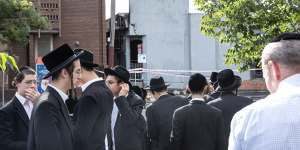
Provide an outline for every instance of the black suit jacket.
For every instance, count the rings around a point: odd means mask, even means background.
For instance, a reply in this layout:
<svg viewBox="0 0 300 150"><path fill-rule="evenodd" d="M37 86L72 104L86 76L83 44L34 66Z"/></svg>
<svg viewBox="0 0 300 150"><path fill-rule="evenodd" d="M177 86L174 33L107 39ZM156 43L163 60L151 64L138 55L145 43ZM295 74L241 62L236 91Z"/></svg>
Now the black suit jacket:
<svg viewBox="0 0 300 150"><path fill-rule="evenodd" d="M141 150L145 149L146 135L146 122L144 118L141 113L144 107L145 103L140 97L133 92L131 91L127 97L121 96L116 98L115 101L119 111L116 122L114 128L114 135L115 149L118 150Z"/></svg>
<svg viewBox="0 0 300 150"><path fill-rule="evenodd" d="M224 124L221 111L208 105L204 102L199 100L192 100L189 104L180 108L176 110L174 114L172 126L171 144L172 150L226 150L225 144L224 129Z"/></svg>
<svg viewBox="0 0 300 150"><path fill-rule="evenodd" d="M66 106L61 97L56 90L49 86L48 86L46 90L40 97L38 102L33 111L30 123L28 142L28 150L73 150L72 135L72 123Z"/></svg>
<svg viewBox="0 0 300 150"><path fill-rule="evenodd" d="M27 139L28 135L28 129L29 119L27 115L25 110L19 100L15 97L11 100L11 101L0 110L0 146L1 150L26 150Z"/></svg>
<svg viewBox="0 0 300 150"><path fill-rule="evenodd" d="M100 81L97 81L88 86L82 94L82 96L79 100L75 107L74 114L74 121L75 125L74 130L74 138L75 136L74 149L77 150L105 150L105 137L107 133L110 126L110 121L113 103L113 97L111 92L105 84L104 80Z"/></svg>
<svg viewBox="0 0 300 150"><path fill-rule="evenodd" d="M150 106L148 107L146 111L148 130L149 143L148 148L151 150L162 150L168 148L170 141L170 135L172 124L172 118L174 111L178 108L187 104L188 104L188 100L178 96L172 96L168 94L169 95L163 95Z"/></svg>
<svg viewBox="0 0 300 150"><path fill-rule="evenodd" d="M221 93L220 97L214 100L209 102L208 104L217 108L221 110L223 115L225 126L225 131L226 145L228 142L228 140L230 132L230 124L233 117L235 113L253 102L252 99L245 97L240 96L236 96L231 92L223 92L225 93Z"/></svg>

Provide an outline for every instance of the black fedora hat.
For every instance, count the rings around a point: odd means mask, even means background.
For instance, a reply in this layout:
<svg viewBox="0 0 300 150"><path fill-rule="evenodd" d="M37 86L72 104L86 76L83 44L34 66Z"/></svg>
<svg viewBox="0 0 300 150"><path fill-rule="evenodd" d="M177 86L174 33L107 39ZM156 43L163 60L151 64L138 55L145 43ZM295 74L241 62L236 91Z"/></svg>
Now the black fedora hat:
<svg viewBox="0 0 300 150"><path fill-rule="evenodd" d="M82 54L82 52L75 54L68 44L63 44L63 45L52 51L44 56L42 59L43 62L49 72L48 74L47 74L43 77L44 79L49 77L53 75L52 74L58 71L74 61L75 60Z"/></svg>
<svg viewBox="0 0 300 150"><path fill-rule="evenodd" d="M150 79L150 85L145 88L145 89L156 90L160 90L168 87L169 85L170 84L166 84L164 81L163 77L159 76L158 77L154 77Z"/></svg>
<svg viewBox="0 0 300 150"><path fill-rule="evenodd" d="M131 87L131 84L129 80L130 80L130 74L128 70L121 66L118 65L112 68L106 68L105 67L104 72L106 76L111 75L116 76L122 80L124 82L130 85Z"/></svg>
<svg viewBox="0 0 300 150"><path fill-rule="evenodd" d="M219 72L217 77L218 81L219 89L222 91L226 91L235 90L239 88L241 84L241 78L239 76L235 75L234 74L232 70L230 69L225 69Z"/></svg>
<svg viewBox="0 0 300 150"><path fill-rule="evenodd" d="M94 63L93 62L93 53L88 50L82 49L75 49L74 51L76 54L82 52L82 55L78 58L80 59L80 63L84 66L91 67L99 67L99 65Z"/></svg>
<svg viewBox="0 0 300 150"><path fill-rule="evenodd" d="M217 82L217 80L218 72L212 72L210 76L210 82L213 83Z"/></svg>

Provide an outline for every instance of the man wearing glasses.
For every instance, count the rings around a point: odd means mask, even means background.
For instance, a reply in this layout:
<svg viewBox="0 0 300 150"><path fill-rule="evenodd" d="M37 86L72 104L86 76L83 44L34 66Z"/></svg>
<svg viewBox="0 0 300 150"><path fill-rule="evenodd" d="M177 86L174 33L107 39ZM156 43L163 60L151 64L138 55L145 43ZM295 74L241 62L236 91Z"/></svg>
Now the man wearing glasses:
<svg viewBox="0 0 300 150"><path fill-rule="evenodd" d="M26 146L28 133L28 125L32 110L37 97L40 95L36 90L37 83L36 80L36 73L32 68L28 67L22 67L19 71L14 80L14 85L17 89L15 95L10 102L3 107L0 111L0 146L2 150L26 150Z"/></svg>

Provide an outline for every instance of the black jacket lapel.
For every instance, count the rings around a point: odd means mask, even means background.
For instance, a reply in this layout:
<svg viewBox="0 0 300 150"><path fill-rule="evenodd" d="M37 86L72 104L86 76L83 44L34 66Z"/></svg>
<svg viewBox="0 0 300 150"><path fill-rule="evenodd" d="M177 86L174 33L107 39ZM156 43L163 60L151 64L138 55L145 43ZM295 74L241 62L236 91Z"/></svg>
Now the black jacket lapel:
<svg viewBox="0 0 300 150"><path fill-rule="evenodd" d="M16 109L16 111L19 116L23 121L26 126L28 127L29 119L29 117L28 117L26 112L19 100L15 97L13 99L14 106Z"/></svg>
<svg viewBox="0 0 300 150"><path fill-rule="evenodd" d="M72 130L72 125L70 117L68 112L67 107L64 103L62 98L56 90L51 87L48 87L48 91L53 94L56 98L58 102L60 109L66 121L70 131L73 131ZM73 136L72 132L71 132L72 136L73 138Z"/></svg>

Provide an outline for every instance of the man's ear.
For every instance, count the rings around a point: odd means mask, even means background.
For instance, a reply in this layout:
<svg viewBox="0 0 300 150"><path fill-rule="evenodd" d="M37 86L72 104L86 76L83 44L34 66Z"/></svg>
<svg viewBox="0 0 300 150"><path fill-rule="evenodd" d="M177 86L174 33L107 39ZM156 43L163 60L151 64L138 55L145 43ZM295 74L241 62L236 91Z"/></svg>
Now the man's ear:
<svg viewBox="0 0 300 150"><path fill-rule="evenodd" d="M271 61L268 61L268 65L269 67L267 68L272 69L268 71L271 71L273 78L277 80L278 81L280 81L282 77L281 72L281 70L279 64L277 62L273 61L269 60Z"/></svg>
<svg viewBox="0 0 300 150"><path fill-rule="evenodd" d="M66 68L63 68L61 72L61 76L64 78L67 78L65 77L69 76L69 74Z"/></svg>

